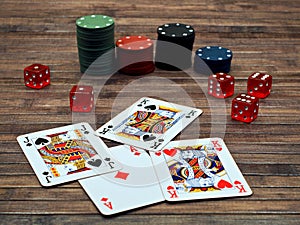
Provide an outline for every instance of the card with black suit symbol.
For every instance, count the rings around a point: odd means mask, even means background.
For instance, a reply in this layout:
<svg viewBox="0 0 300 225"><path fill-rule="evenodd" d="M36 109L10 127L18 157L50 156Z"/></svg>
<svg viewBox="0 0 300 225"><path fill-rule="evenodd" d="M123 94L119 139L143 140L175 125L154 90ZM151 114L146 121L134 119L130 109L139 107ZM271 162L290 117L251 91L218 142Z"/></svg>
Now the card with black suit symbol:
<svg viewBox="0 0 300 225"><path fill-rule="evenodd" d="M108 151L108 148L102 140L94 134L94 131L88 123L79 123L62 127L45 130L19 136L17 140L32 167L40 182L44 186L51 186L88 177L115 171L121 169L120 165L112 158Z"/></svg>
<svg viewBox="0 0 300 225"><path fill-rule="evenodd" d="M138 147L146 150L157 151L161 149L175 137L179 133L199 116L202 114L202 110L199 109L159 100L147 97L143 97L98 129L97 129L96 134L102 137L122 143Z"/></svg>

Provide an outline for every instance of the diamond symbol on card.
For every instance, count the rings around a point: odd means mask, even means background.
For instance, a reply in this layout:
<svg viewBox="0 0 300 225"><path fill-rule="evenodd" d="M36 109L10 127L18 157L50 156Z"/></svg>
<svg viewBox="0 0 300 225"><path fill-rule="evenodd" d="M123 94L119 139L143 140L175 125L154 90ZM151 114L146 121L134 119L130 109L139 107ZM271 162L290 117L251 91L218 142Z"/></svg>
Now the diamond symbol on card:
<svg viewBox="0 0 300 225"><path fill-rule="evenodd" d="M126 180L129 175L129 173L118 171L115 176L115 178Z"/></svg>
<svg viewBox="0 0 300 225"><path fill-rule="evenodd" d="M141 153L137 151L135 152L134 153L135 156L139 156Z"/></svg>
<svg viewBox="0 0 300 225"><path fill-rule="evenodd" d="M104 197L100 200L105 202L109 199Z"/></svg>

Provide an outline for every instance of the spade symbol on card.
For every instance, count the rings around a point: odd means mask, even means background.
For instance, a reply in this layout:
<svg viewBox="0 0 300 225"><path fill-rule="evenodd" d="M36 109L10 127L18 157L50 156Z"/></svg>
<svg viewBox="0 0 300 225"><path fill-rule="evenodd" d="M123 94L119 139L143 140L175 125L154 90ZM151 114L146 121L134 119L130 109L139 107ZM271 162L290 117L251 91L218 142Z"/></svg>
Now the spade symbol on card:
<svg viewBox="0 0 300 225"><path fill-rule="evenodd" d="M187 114L189 115L186 115L186 118L190 118L195 116L195 113L198 111L192 110Z"/></svg>
<svg viewBox="0 0 300 225"><path fill-rule="evenodd" d="M108 157L104 159L104 160L108 162L108 164L112 170L114 168L114 164L116 163L110 161L112 160Z"/></svg>
<svg viewBox="0 0 300 225"><path fill-rule="evenodd" d="M145 142L148 142L156 139L156 137L152 135L144 134L146 135L142 136L142 140Z"/></svg>
<svg viewBox="0 0 300 225"><path fill-rule="evenodd" d="M142 102L137 105L138 106L140 107L146 104L149 100L148 99L144 99Z"/></svg>
<svg viewBox="0 0 300 225"><path fill-rule="evenodd" d="M84 134L89 134L89 131L86 129L85 125L82 125L82 129L80 130L82 130Z"/></svg>
<svg viewBox="0 0 300 225"><path fill-rule="evenodd" d="M52 176L48 174L50 173L48 171L44 171L42 174L44 175L47 181L47 183L51 183L50 178L52 178Z"/></svg>
<svg viewBox="0 0 300 225"><path fill-rule="evenodd" d="M37 146L42 145L43 146L49 143L49 140L45 138L38 138L35 142L35 143Z"/></svg>
<svg viewBox="0 0 300 225"><path fill-rule="evenodd" d="M102 131L98 132L101 134L105 134L104 135L112 129L114 127L112 125L108 125L106 129L105 126Z"/></svg>
<svg viewBox="0 0 300 225"><path fill-rule="evenodd" d="M90 161L88 161L88 164L95 167L99 167L102 163L102 160L98 159L93 159Z"/></svg>
<svg viewBox="0 0 300 225"><path fill-rule="evenodd" d="M29 138L28 137L24 138L27 139L23 142L27 145L25 146L29 146L28 147L32 145L29 141Z"/></svg>
<svg viewBox="0 0 300 225"><path fill-rule="evenodd" d="M149 111L153 111L156 110L156 105L149 105L147 106L146 106L143 108Z"/></svg>

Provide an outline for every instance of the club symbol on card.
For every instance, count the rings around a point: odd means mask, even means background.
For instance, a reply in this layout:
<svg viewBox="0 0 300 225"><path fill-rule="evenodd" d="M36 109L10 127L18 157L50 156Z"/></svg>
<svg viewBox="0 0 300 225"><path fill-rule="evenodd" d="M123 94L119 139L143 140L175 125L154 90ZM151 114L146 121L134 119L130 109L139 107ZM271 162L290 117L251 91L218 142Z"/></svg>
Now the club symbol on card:
<svg viewBox="0 0 300 225"><path fill-rule="evenodd" d="M44 175L46 180L47 180L47 183L51 183L51 182L50 178L52 178L52 176L48 174L50 173L48 171L44 171L42 174Z"/></svg>
<svg viewBox="0 0 300 225"><path fill-rule="evenodd" d="M217 184L217 188L223 189L226 188L232 188L233 186L231 183L223 179L221 179Z"/></svg>
<svg viewBox="0 0 300 225"><path fill-rule="evenodd" d="M48 139L44 138L39 138L35 141L35 145L39 146L43 146L47 145L50 141Z"/></svg>
<svg viewBox="0 0 300 225"><path fill-rule="evenodd" d="M90 159L92 160L87 162L87 163L92 166L97 167L98 167L102 164L102 160L100 159Z"/></svg>
<svg viewBox="0 0 300 225"><path fill-rule="evenodd" d="M146 134L142 136L142 140L145 142L148 142L156 139L157 138L153 135L150 135Z"/></svg>

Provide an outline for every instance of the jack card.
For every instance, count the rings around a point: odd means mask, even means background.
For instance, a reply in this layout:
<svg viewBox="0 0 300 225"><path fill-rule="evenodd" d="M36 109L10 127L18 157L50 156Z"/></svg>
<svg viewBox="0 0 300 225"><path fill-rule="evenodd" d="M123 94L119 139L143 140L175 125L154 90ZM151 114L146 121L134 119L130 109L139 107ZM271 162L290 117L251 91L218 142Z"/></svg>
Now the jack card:
<svg viewBox="0 0 300 225"><path fill-rule="evenodd" d="M102 214L109 215L160 202L165 200L160 188L157 177L154 170L150 156L145 150L135 148L134 146L120 145L122 146L113 147L109 149L114 158L121 164L122 168L121 170L111 173L79 180L79 182L96 206Z"/></svg>
<svg viewBox="0 0 300 225"><path fill-rule="evenodd" d="M87 177L110 172L120 169L119 165L111 156L108 152L108 148L100 138L94 135L94 131L88 123L80 123L62 127L41 131L19 136L17 140L40 182L44 186L51 186Z"/></svg>
<svg viewBox="0 0 300 225"><path fill-rule="evenodd" d="M226 197L243 196L251 195L252 191L240 171L222 139L218 138L209 138L205 139L185 140L170 142L163 150L154 153L150 152L155 170L159 179L162 191L167 201L177 201Z"/></svg>
<svg viewBox="0 0 300 225"><path fill-rule="evenodd" d="M179 133L202 113L202 110L167 102L146 97L144 97L122 112L98 129L97 129L96 134L102 137L119 142L152 151L157 151L161 149Z"/></svg>

